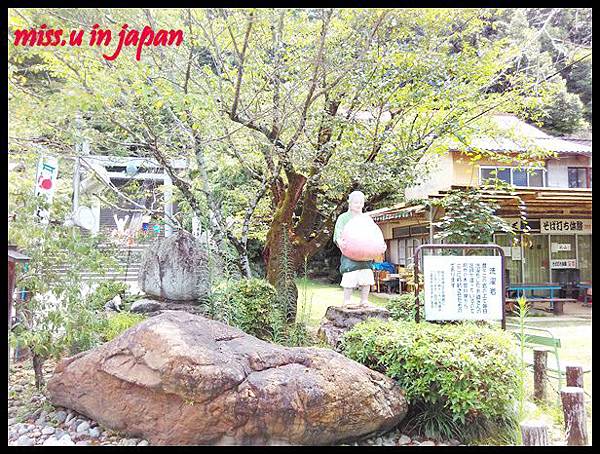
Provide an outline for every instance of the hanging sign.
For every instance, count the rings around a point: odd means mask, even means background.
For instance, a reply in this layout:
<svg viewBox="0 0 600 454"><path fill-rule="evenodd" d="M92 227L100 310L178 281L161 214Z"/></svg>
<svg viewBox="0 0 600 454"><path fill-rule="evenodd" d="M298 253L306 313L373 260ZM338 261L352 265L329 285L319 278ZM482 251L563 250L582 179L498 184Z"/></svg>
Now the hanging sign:
<svg viewBox="0 0 600 454"><path fill-rule="evenodd" d="M571 244L569 243L564 244L560 243L551 243L551 252L571 251Z"/></svg>
<svg viewBox="0 0 600 454"><path fill-rule="evenodd" d="M43 156L39 161L37 171L36 177L35 196L43 196L48 204L51 205L57 181L58 167L58 159L54 157ZM49 220L49 211L45 209L39 208L36 213L46 224Z"/></svg>
<svg viewBox="0 0 600 454"><path fill-rule="evenodd" d="M550 267L553 269L568 269L577 268L577 260L575 259L556 259L550 261Z"/></svg>
<svg viewBox="0 0 600 454"><path fill-rule="evenodd" d="M423 256L425 297L425 320L501 320L503 315L501 256Z"/></svg>
<svg viewBox="0 0 600 454"><path fill-rule="evenodd" d="M572 233L587 234L592 234L592 219L540 219L540 233L561 234L568 234Z"/></svg>

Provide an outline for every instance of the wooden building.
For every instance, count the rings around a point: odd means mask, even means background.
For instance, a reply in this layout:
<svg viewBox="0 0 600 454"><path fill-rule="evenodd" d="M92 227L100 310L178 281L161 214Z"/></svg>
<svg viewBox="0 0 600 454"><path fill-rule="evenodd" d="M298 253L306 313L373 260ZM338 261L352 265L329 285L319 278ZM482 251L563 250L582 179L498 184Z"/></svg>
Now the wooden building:
<svg viewBox="0 0 600 454"><path fill-rule="evenodd" d="M519 230L523 227L520 216L524 212L526 222L531 230L529 236L521 232L514 236L501 233L494 235L494 242L505 249L507 274L511 283L572 282L592 282L592 181L591 144L551 136L511 115L497 115L493 117L499 126L511 130L510 139L477 139L472 143L479 148L514 157L527 150L525 143L554 152L555 156L544 159L542 167L529 172L513 164L483 158L474 164L460 147L450 148L447 153L426 155L420 164L434 168L424 180L405 191L406 202L394 206L373 211L369 213L381 228L388 246L385 259L401 267L410 266L415 248L421 244L442 242L435 239L436 228L433 224L441 220L444 215L443 207L431 207L426 201L442 198L450 190L476 186L492 176L515 185L514 192L487 191L483 197L500 205L498 214ZM524 138L522 144L514 135Z"/></svg>

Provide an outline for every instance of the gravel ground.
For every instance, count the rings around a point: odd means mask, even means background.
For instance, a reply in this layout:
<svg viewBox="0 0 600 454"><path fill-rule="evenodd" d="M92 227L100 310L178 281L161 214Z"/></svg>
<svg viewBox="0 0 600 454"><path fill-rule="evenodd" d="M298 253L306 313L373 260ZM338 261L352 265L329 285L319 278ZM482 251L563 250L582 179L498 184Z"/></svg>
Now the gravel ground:
<svg viewBox="0 0 600 454"><path fill-rule="evenodd" d="M19 446L70 446L75 445L148 446L149 442L143 439L126 437L116 432L98 425L96 422L72 410L51 405L43 394L35 389L33 372L29 361L11 364L9 383L8 421L8 445ZM384 435L363 440L352 444L360 446L398 446L402 445L417 446L437 446L460 445L460 441L454 440L439 442L418 437L411 437L398 431L393 431ZM55 365L49 361L45 365L45 380L50 377Z"/></svg>

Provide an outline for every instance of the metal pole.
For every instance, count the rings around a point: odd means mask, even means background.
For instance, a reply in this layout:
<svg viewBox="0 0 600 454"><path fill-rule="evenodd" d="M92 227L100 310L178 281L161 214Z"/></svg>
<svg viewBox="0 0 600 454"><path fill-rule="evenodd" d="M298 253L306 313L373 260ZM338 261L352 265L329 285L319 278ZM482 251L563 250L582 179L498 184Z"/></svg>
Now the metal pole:
<svg viewBox="0 0 600 454"><path fill-rule="evenodd" d="M80 178L80 169L81 165L79 156L75 161L75 168L73 178L73 213L75 214L79 207L79 200Z"/></svg>

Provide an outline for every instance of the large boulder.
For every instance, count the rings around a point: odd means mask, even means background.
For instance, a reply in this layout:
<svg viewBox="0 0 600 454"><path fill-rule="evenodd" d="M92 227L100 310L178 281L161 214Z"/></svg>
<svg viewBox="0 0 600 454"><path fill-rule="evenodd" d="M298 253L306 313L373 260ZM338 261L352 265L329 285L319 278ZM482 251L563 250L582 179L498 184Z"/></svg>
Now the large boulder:
<svg viewBox="0 0 600 454"><path fill-rule="evenodd" d="M48 384L48 396L54 405L70 408L97 421L104 426L132 436L147 439L153 444L187 445L200 444L330 444L352 440L394 428L404 417L408 408L403 392L393 380L329 349L311 348L288 348L268 343L222 323L180 311L168 311L140 323L112 341L87 352L61 360Z"/></svg>
<svg viewBox="0 0 600 454"><path fill-rule="evenodd" d="M178 301L189 301L201 299L207 296L209 283L208 257L205 248L188 232L180 230L169 237L159 239L147 248L143 257L138 277L139 286L146 294L164 299Z"/></svg>
<svg viewBox="0 0 600 454"><path fill-rule="evenodd" d="M331 306L327 308L326 313L317 333L319 338L337 350L341 348L341 341L344 333L350 330L354 325L370 318L378 318L387 321L390 317L390 312L385 308L372 305L367 305L357 304L359 305Z"/></svg>

